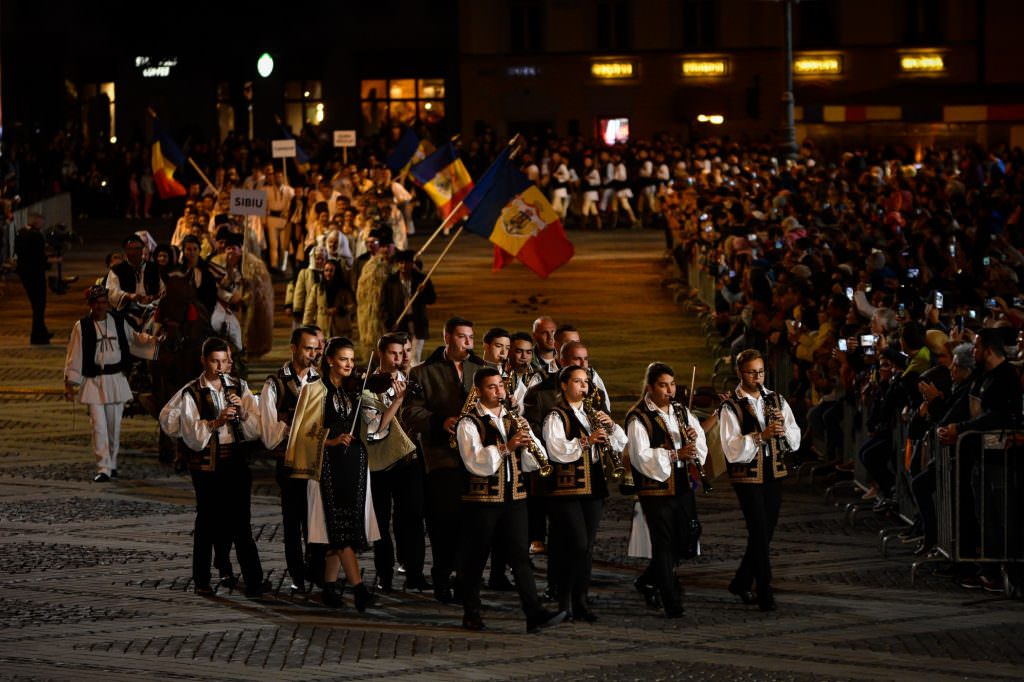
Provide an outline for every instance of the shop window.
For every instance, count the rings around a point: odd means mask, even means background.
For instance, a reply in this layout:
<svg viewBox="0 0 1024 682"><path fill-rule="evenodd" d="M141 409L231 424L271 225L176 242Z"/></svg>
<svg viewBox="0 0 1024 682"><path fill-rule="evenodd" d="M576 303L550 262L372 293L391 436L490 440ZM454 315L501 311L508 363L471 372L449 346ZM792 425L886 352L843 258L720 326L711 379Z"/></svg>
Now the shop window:
<svg viewBox="0 0 1024 682"><path fill-rule="evenodd" d="M418 79L375 79L363 80L360 87L361 101L362 129L363 135L372 135L378 133L384 127L394 125L411 125L418 121L431 125L440 123L445 115L445 80L436 78Z"/></svg>
<svg viewBox="0 0 1024 682"><path fill-rule="evenodd" d="M285 86L285 125L296 134L307 124L318 125L322 123L326 114L322 91L322 83L318 81L288 81Z"/></svg>

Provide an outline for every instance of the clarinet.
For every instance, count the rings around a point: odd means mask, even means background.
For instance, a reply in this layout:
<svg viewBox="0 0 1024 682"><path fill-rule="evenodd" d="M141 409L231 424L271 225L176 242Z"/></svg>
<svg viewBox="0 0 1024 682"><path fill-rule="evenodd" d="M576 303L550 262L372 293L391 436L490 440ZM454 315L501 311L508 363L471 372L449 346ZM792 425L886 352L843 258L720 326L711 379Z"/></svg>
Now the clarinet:
<svg viewBox="0 0 1024 682"><path fill-rule="evenodd" d="M683 412L681 403L673 401L670 403L676 417L679 427L681 440L684 447L689 444L686 429L688 422ZM705 495L711 495L713 488L710 481L698 456L692 462L701 483L702 489ZM677 461L677 466L684 463Z"/></svg>
<svg viewBox="0 0 1024 682"><path fill-rule="evenodd" d="M764 402L764 419L766 427L775 422L784 423L784 417L768 399L768 395L763 385L758 384L758 388ZM765 442L769 455L776 456L789 452L791 448L785 436L773 436Z"/></svg>

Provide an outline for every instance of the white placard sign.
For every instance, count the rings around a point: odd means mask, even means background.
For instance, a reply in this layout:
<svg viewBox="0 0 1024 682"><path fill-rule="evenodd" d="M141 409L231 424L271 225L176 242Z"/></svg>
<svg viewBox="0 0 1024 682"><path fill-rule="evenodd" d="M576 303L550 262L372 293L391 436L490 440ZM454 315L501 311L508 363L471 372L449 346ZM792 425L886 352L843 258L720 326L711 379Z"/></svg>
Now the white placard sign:
<svg viewBox="0 0 1024 682"><path fill-rule="evenodd" d="M356 146L356 130L334 130L334 147L343 147L347 148Z"/></svg>
<svg viewBox="0 0 1024 682"><path fill-rule="evenodd" d="M296 156L296 142L293 138L286 140L276 140L272 141L272 158L291 158Z"/></svg>
<svg viewBox="0 0 1024 682"><path fill-rule="evenodd" d="M266 192L263 190L252 190L232 189L230 197L230 212L234 215L252 215L265 216L267 212L267 207Z"/></svg>

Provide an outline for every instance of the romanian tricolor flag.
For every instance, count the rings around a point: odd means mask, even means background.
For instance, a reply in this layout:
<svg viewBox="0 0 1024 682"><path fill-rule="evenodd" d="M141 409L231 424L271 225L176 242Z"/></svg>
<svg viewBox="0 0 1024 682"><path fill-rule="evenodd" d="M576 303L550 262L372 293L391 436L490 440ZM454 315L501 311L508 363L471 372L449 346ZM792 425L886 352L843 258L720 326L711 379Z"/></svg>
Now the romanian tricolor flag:
<svg viewBox="0 0 1024 682"><path fill-rule="evenodd" d="M421 162L432 150L432 145L426 141L421 141L411 129L407 128L400 137L396 146L384 162L395 175L404 175L412 165Z"/></svg>
<svg viewBox="0 0 1024 682"><path fill-rule="evenodd" d="M428 157L411 168L411 175L416 182L421 185L437 206L443 219L447 219L471 191L473 187L472 178L456 151L453 142L448 142ZM468 213L463 206L459 210L460 214ZM453 220L461 217L454 215Z"/></svg>
<svg viewBox="0 0 1024 682"><path fill-rule="evenodd" d="M466 229L489 239L504 252L515 257L541 277L546 278L553 271L571 259L574 254L574 248L565 233L558 216L537 186L513 165L508 148L482 177L464 203L471 212ZM500 262L496 250L495 267L505 264Z"/></svg>
<svg viewBox="0 0 1024 682"><path fill-rule="evenodd" d="M166 199L186 195L186 189L182 184L174 179L174 172L186 164L186 159L181 150L171 138L158 119L154 118L153 123L153 139L151 149L151 162L154 181L161 199Z"/></svg>

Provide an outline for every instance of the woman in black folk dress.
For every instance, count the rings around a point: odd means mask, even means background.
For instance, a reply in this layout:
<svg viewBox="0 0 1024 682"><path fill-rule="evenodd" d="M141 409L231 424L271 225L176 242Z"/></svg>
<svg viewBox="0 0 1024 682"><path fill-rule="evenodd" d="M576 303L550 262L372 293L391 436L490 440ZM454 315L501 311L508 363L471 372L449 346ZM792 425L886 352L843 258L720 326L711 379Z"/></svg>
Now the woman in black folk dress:
<svg viewBox="0 0 1024 682"><path fill-rule="evenodd" d="M309 544L327 544L323 596L324 605L341 607L342 588L338 584L339 571L343 568L348 582L353 587L355 606L362 612L372 601L372 595L362 582L357 555L380 537L373 509L367 463L367 450L353 426L358 402L359 386L354 382L355 354L352 342L342 336L329 340L323 359L321 379L303 386L298 399L285 462L294 469L293 477L307 479ZM382 414L368 410L360 410L366 419L368 434L387 428L395 410L389 409Z"/></svg>

